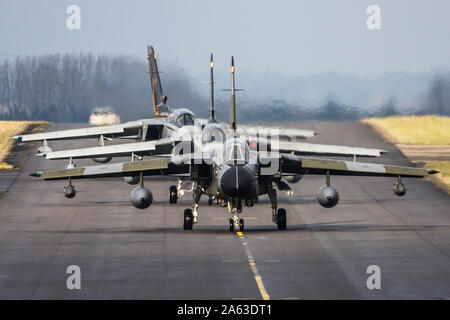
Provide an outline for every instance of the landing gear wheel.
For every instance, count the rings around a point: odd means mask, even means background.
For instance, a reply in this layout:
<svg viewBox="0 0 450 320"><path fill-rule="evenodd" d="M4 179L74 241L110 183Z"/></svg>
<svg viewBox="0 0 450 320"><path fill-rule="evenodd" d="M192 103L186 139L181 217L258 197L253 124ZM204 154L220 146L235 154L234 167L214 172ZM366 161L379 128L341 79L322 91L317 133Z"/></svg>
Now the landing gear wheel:
<svg viewBox="0 0 450 320"><path fill-rule="evenodd" d="M208 200L208 205L212 205L213 201L212 197L209 197Z"/></svg>
<svg viewBox="0 0 450 320"><path fill-rule="evenodd" d="M282 208L279 208L277 211L277 222L278 230L286 230L287 225L286 214L286 210Z"/></svg>
<svg viewBox="0 0 450 320"><path fill-rule="evenodd" d="M244 219L240 219L239 222L239 227L241 232L245 231L244 230Z"/></svg>
<svg viewBox="0 0 450 320"><path fill-rule="evenodd" d="M185 209L184 214L184 222L183 226L184 230L192 230L193 222L193 216L192 209Z"/></svg>
<svg viewBox="0 0 450 320"><path fill-rule="evenodd" d="M169 203L174 204L178 203L177 202L178 196L177 187L173 185L169 187Z"/></svg>
<svg viewBox="0 0 450 320"><path fill-rule="evenodd" d="M234 232L234 221L233 219L229 219L229 230L230 232Z"/></svg>

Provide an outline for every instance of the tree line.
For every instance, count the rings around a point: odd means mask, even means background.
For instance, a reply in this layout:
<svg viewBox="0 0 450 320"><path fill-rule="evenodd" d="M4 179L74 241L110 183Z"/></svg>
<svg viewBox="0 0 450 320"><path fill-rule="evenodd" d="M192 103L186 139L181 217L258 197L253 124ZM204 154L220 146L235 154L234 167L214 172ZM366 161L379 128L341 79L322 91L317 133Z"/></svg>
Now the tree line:
<svg viewBox="0 0 450 320"><path fill-rule="evenodd" d="M138 59L127 56L107 56L79 53L81 54L60 54L20 57L0 61L0 120L44 120L60 122L86 122L94 108L108 106L118 113L123 121L152 117L151 90L146 59ZM373 116L385 116L407 114L429 114L450 115L450 74L441 72L434 77L426 91L414 106L399 106L394 94L380 105L363 107L347 105L334 98L325 99L320 105L308 106L279 99L270 99L263 101L256 101L244 95L239 97L238 115L241 122L264 121L298 121L308 119L331 120L353 120ZM197 92L191 78L180 67L163 65L161 69L164 94L168 96L170 105L178 107L187 107L194 111L198 117L208 117L209 98ZM219 120L228 121L229 115L229 99L223 98L216 101Z"/></svg>
<svg viewBox="0 0 450 320"><path fill-rule="evenodd" d="M9 120L45 120L63 122L86 122L94 108L108 106L118 113L124 121L153 117L151 95L151 90L146 61L127 56L97 56L81 53L79 54L57 54L41 56L22 57L0 61L0 119ZM181 105L191 104L198 107L206 102L191 88L189 81L182 69L171 68L167 70L169 77L163 77L165 93L170 97L169 102Z"/></svg>

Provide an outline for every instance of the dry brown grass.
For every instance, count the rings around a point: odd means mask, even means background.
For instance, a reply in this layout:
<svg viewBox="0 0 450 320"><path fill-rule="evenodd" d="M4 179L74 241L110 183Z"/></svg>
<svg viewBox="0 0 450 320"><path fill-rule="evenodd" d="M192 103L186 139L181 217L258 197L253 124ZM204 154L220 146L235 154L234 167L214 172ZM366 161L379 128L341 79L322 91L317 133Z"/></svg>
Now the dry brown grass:
<svg viewBox="0 0 450 320"><path fill-rule="evenodd" d="M8 139L11 137L26 132L30 127L34 127L33 132L41 131L49 125L49 123L45 121L0 121L0 170L9 170L14 169L12 165L5 162L12 148L14 141Z"/></svg>
<svg viewBox="0 0 450 320"><path fill-rule="evenodd" d="M438 170L440 172L437 174L432 176L432 179L440 186L450 194L450 161L430 161L432 162L427 162L425 166L427 168Z"/></svg>
<svg viewBox="0 0 450 320"><path fill-rule="evenodd" d="M447 154L450 143L450 117L440 116L396 116L394 117L366 119L361 121L368 124L387 140L397 145L408 158L421 162L425 159L427 155L439 158L440 153L443 157ZM426 161L425 167L441 171L437 174L430 177L439 186L450 194L450 161Z"/></svg>
<svg viewBox="0 0 450 320"><path fill-rule="evenodd" d="M387 140L393 143L412 144L450 145L450 117L429 115L430 116L396 116L384 118L373 118L361 120L362 122L370 124L373 128Z"/></svg>

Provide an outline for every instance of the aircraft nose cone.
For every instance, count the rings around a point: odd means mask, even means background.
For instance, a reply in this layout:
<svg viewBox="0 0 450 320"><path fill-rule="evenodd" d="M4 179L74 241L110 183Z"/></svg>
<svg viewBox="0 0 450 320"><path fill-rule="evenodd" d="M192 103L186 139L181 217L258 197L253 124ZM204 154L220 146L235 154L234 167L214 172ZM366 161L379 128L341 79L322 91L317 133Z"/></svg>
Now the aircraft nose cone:
<svg viewBox="0 0 450 320"><path fill-rule="evenodd" d="M220 185L222 191L228 196L234 198L245 198L251 195L252 188L254 181L252 173L248 170L242 167L238 166L234 166L227 169L224 173L221 178Z"/></svg>

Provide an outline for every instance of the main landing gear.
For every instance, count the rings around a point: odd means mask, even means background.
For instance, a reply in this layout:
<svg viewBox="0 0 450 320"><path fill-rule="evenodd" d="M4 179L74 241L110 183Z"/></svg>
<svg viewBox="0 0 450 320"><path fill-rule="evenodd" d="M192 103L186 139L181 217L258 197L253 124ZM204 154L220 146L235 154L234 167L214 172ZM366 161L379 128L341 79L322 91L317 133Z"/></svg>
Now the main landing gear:
<svg viewBox="0 0 450 320"><path fill-rule="evenodd" d="M184 214L184 222L183 226L184 230L192 230L193 224L193 216L192 209L185 209Z"/></svg>
<svg viewBox="0 0 450 320"><path fill-rule="evenodd" d="M201 196L203 192L204 191L200 185L198 185L194 188L193 195L193 202L192 209L186 209L184 212L184 220L183 227L184 225L184 230L192 230L193 223L194 224L198 222L198 211L199 203Z"/></svg>
<svg viewBox="0 0 450 320"><path fill-rule="evenodd" d="M169 187L169 203L172 204L176 204L178 199L184 196L185 192L194 192L196 187L196 183L191 181L185 183L182 179L178 179L177 184L178 185L173 185Z"/></svg>
<svg viewBox="0 0 450 320"><path fill-rule="evenodd" d="M171 185L169 189L169 203L174 204L176 204L178 199L178 194L177 187L175 185Z"/></svg>
<svg viewBox="0 0 450 320"><path fill-rule="evenodd" d="M178 185L174 185L170 186L169 191L169 203L174 204L176 204L178 199L184 195L184 191L182 188L183 181L180 179L178 179L177 184Z"/></svg>
<svg viewBox="0 0 450 320"><path fill-rule="evenodd" d="M276 218L276 223L279 231L280 230L286 230L287 225L286 214L286 210L283 208L279 208L277 211Z"/></svg>
<svg viewBox="0 0 450 320"><path fill-rule="evenodd" d="M286 209L282 208L277 209L277 197L276 190L272 188L271 187L268 191L268 195L271 202L272 210L272 221L277 224L278 230L286 230L287 226Z"/></svg>

